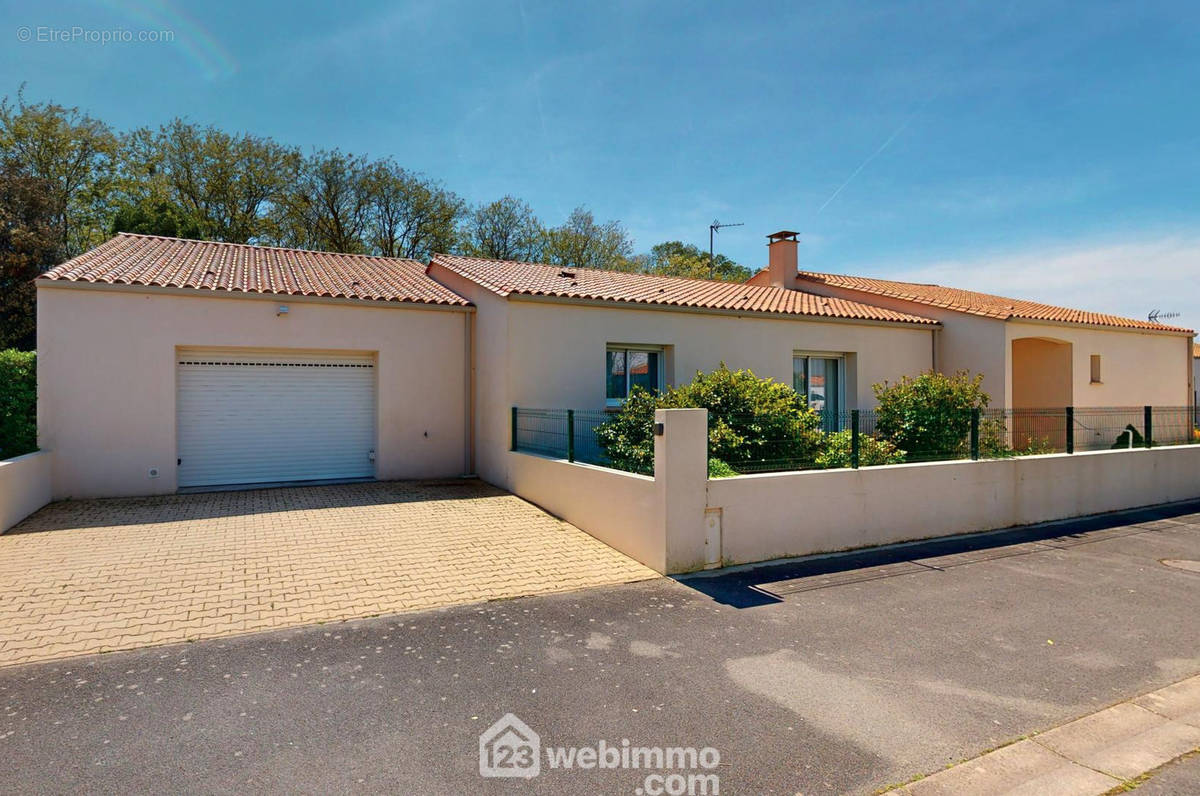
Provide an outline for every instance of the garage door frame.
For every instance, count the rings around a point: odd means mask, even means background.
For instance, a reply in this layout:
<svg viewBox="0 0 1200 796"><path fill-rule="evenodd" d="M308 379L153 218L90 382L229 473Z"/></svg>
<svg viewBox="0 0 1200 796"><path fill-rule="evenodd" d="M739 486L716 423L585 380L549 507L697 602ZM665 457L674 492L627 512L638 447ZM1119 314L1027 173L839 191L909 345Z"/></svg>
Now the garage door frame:
<svg viewBox="0 0 1200 796"><path fill-rule="evenodd" d="M379 446L378 352L330 349L177 346L174 354L177 487L181 490L213 489L233 486L375 480Z"/></svg>

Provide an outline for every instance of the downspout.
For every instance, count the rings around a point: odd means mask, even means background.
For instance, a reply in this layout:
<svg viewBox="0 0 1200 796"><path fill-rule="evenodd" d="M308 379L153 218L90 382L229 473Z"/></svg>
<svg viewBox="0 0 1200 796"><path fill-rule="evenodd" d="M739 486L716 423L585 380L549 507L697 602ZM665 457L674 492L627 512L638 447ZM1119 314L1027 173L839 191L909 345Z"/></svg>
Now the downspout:
<svg viewBox="0 0 1200 796"><path fill-rule="evenodd" d="M465 314L465 441L466 445L465 456L465 476L474 477L476 473L476 454L475 431L476 400L475 319L476 312L474 306Z"/></svg>
<svg viewBox="0 0 1200 796"><path fill-rule="evenodd" d="M936 328L931 329L931 370L937 373L938 369L937 348L939 337L938 339L938 334L941 330L935 327Z"/></svg>

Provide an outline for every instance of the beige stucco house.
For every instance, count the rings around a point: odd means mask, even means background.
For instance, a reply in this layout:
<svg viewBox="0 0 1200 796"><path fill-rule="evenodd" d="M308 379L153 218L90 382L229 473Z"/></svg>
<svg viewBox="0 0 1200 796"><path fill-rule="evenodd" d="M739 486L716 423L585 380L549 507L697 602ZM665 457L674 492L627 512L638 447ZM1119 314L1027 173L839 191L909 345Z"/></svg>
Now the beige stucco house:
<svg viewBox="0 0 1200 796"><path fill-rule="evenodd" d="M798 270L794 242L786 250L772 243L770 265L749 280L751 284L770 285L865 302L938 320L942 328L935 336L935 368L946 373L962 369L984 374L984 388L992 395L994 404L1014 408L1133 406L1143 405L1188 406L1192 397L1192 330L1144 321L940 286ZM793 240L795 233L779 233Z"/></svg>
<svg viewBox="0 0 1200 796"><path fill-rule="evenodd" d="M769 268L746 285L437 255L426 265L413 261L123 234L38 278L40 445L53 451L54 498L153 494L225 485L372 478L442 477L474 472L498 485L511 486L510 421L512 406L606 410L619 406L633 385L662 388L724 363L793 385L820 409L844 410L874 406L872 384L933 368L985 372L985 386L1007 406L1189 404L1192 377L1190 331L1073 311L990 297L1023 309L982 313L974 304L929 300L882 283L798 272L794 233L771 235ZM1099 378L1091 380L1093 356L1100 356Z"/></svg>

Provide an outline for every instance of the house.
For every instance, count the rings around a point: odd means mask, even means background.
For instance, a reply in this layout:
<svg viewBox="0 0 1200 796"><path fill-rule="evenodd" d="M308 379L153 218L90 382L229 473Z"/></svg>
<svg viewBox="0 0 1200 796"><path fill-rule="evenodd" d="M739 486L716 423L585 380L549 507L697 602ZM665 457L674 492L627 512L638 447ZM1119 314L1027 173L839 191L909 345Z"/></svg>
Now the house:
<svg viewBox="0 0 1200 796"><path fill-rule="evenodd" d="M53 451L53 498L173 493L178 489L213 485L364 477L388 479L457 475L469 471L469 379L467 355L473 310L468 301L430 278L420 262L122 234L38 278L38 417L40 446Z"/></svg>
<svg viewBox="0 0 1200 796"><path fill-rule="evenodd" d="M507 457L511 407L616 408L635 384L650 388L690 381L697 371L713 370L723 362L795 386L824 410L838 410L873 405L872 383L931 368L934 335L941 324L929 318L861 302L772 287L476 259L435 254L428 269L430 276L470 300L476 309L476 384L477 472L485 479L508 487Z"/></svg>
<svg viewBox="0 0 1200 796"><path fill-rule="evenodd" d="M1188 406L1192 395L1190 354L1193 332L1182 328L953 288L855 276L800 271L789 249L787 257L772 257L770 266L749 279L750 284L779 286L825 296L865 302L902 312L918 314L938 320L942 329L935 336L935 368L947 373L962 369L984 374L984 387L993 397L993 404L1013 408L1132 406L1143 405Z"/></svg>
<svg viewBox="0 0 1200 796"><path fill-rule="evenodd" d="M1182 347L1191 347L1187 330L1058 309L983 312L976 304L887 295L798 272L795 232L770 236L768 270L743 284L435 255L427 266L415 261L123 234L38 278L40 445L54 451L54 498L152 494L223 485L347 479L438 477L474 472L500 486L511 487L508 456L512 406L612 410L636 384L653 388L684 382L723 363L791 384L829 414L874 406L872 384L933 368L984 371L986 387L1006 405L1086 405L1089 396L1113 404L1188 404L1192 371L1182 369ZM1079 384L1080 356L1086 373L1093 355L1101 358L1096 383Z"/></svg>

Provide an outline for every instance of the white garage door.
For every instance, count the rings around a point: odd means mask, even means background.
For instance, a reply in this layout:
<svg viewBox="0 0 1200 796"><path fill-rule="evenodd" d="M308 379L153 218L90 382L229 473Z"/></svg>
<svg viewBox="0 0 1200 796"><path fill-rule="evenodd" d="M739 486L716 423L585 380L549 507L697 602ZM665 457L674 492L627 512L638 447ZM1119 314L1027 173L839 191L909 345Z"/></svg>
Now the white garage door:
<svg viewBox="0 0 1200 796"><path fill-rule="evenodd" d="M374 476L375 418L375 364L373 356L290 351L222 351L178 349L177 392L178 486L185 487L368 477Z"/></svg>

